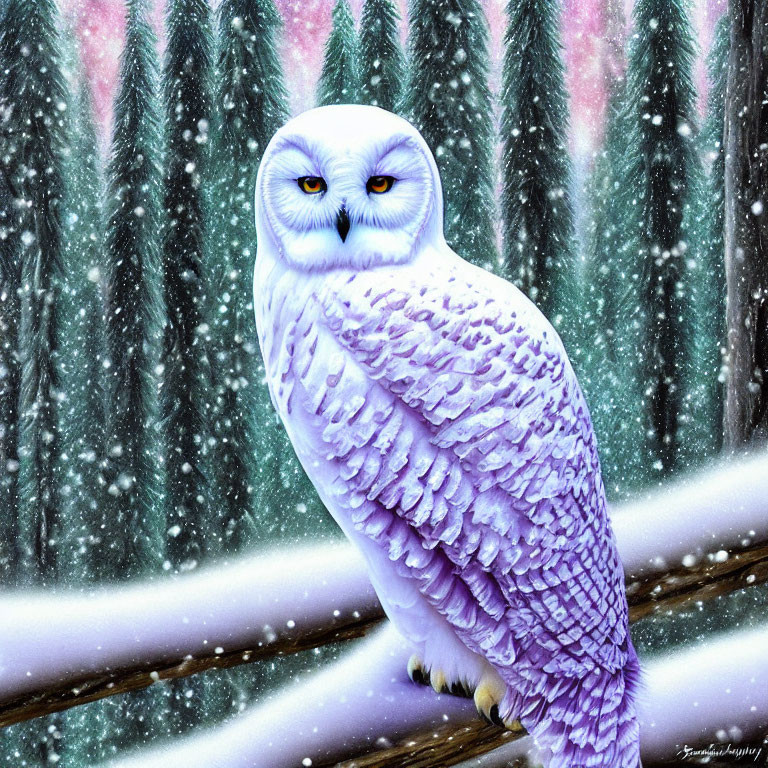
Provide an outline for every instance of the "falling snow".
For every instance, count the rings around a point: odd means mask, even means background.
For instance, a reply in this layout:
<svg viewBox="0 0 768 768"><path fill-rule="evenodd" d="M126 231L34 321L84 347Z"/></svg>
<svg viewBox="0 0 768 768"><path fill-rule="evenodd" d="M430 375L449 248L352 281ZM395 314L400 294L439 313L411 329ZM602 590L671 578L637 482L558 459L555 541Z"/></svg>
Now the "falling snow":
<svg viewBox="0 0 768 768"><path fill-rule="evenodd" d="M113 0L62 0L62 88L40 107L45 123L61 127L64 194L48 211L60 206L60 275L51 288L36 281L36 270L51 250L36 184L47 184L56 169L46 157L30 168L15 159L28 140L13 125L22 102L7 103L5 80L0 91L0 245L16 258L14 278L0 255L0 571L4 585L39 585L58 582L78 591L109 582L152 577L152 585L189 577L244 555L333 540L341 536L304 476L270 405L251 317L253 178L273 123L313 105L334 5L323 0L277 0L284 27L274 43L285 71L286 94L247 79L258 70L255 63L230 74L252 84L247 96L269 92L280 104L262 136L243 117L242 91L227 87L209 94L220 113L185 115L185 103L173 96L172 111L184 120L183 146L214 155L184 155L178 167L186 190L202 190L205 260L178 268L178 284L199 292L191 303L199 313L183 326L202 386L195 407L203 422L189 431L190 451L178 451L158 408L139 415L109 443L106 433L122 401L116 391L137 351L148 360L131 383L135 391L162 400L173 368L168 297L159 293L168 280L160 244L167 226L183 226L190 201L180 195L162 207L167 158L158 142L153 158L128 147L126 174L150 167L144 182L133 188L113 178L116 146L113 131L120 86L119 58L126 31L124 3ZM538 113L557 79L549 69L509 128L509 141L525 150L511 174L497 159L507 0L491 0L481 5L488 17L488 47L456 42L473 24L459 12L437 14L454 36L439 47L441 72L416 82L426 121L437 104L451 119L432 126L433 150L444 171L449 225L457 252L485 254L480 266L505 272L509 253L530 256L539 232L550 232L552 219L573 207L574 229L564 237L577 266L567 298L579 311L552 315L564 340L573 325L583 334L570 353L594 414L608 493L615 500L639 497L643 489L695 469L721 449L706 424L722 422L723 391L732 369L722 327L725 303L722 246L709 226L724 205L716 177L724 148L706 137L707 97L714 89L703 64L723 1L693 3L692 26L702 50L690 67L691 109L685 114L666 113L657 103L660 92L645 92L628 106L633 122L615 110L627 67L626 44L668 31L664 14L653 12L640 27L625 23L621 2L565 0L561 43L567 132L554 141L549 116ZM0 738L0 765L90 768L117 754L243 713L292 677L331 662L343 651L335 646L171 684L152 670L150 689L7 729ZM713 633L754 624L768 609L766 591L749 572L735 593L646 618L632 627L637 646L644 655L705 640ZM643 240L644 189L629 182L640 130L694 152L696 197L664 198L658 211L682 217L681 229L671 241ZM662 381L667 396L680 398L679 441L643 407L658 393L637 372L652 357L644 330L650 318L683 322L675 371ZM36 435L35 449L55 451L59 520L45 520L41 495L17 504L16 490L35 475L34 452L12 447L17 435ZM760 543L764 530L750 530L721 549L683 548L667 559L653 555L654 566L692 570L738 563L733 551ZM56 316L59 347L45 358L31 359L23 342L34 318ZM496 188L515 178L526 182L510 198L520 211L539 208L504 249L505 215ZM301 613L289 607L260 627L265 645L304 627ZM150 24L160 39L148 48L161 75L169 41L164 2L151 2ZM133 282L115 284L116 265L107 263L104 237L117 221L123 267L135 268ZM38 369L56 373L11 423L6 392L31 391ZM159 83L146 96L157 112L148 132L162 143L168 127L164 92ZM740 201L740 217L762 227L765 190L753 190ZM171 466L177 482L193 488L185 503L168 510L163 479ZM567 179L547 177L539 164L562 150L569 164ZM387 57L374 50L367 82L373 91L386 82ZM140 513L134 501L151 473L157 484L153 510ZM677 271L660 287L640 285L650 263ZM249 47L247 16L232 15L228 38ZM756 398L764 392L764 369L752 367L744 394ZM399 0L395 42L406 41L409 3ZM236 156L217 128L221 114L231 115ZM666 295L674 306L658 314L640 296ZM14 63L36 62L36 48L23 42L14 53ZM739 740L739 726L727 722L714 735L718 741ZM658 179L676 166L663 167L665 152L651 153ZM51 563L25 561L36 546L51 553ZM358 38L363 0L350 1ZM210 648L217 656L231 651L224 637ZM54 426L39 419L50 407L59 415ZM740 318L744 332L753 330L757 314ZM333 621L353 612L346 606L330 614ZM141 451L140 472L125 469ZM529 295L538 302L546 293L533 284ZM185 394L173 392L166 417ZM192 509L207 506L209 518L196 518ZM543 178L536 196L526 181ZM675 446L662 456L647 446ZM512 52L520 62L531 52L521 49ZM357 91L342 83L344 99ZM129 510L111 519L107 509Z"/></svg>

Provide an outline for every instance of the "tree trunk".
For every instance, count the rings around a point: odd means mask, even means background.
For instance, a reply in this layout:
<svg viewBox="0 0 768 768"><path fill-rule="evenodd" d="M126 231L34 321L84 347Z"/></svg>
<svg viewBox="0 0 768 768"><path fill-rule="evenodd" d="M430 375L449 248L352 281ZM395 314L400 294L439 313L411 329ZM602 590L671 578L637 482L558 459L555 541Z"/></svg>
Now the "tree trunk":
<svg viewBox="0 0 768 768"><path fill-rule="evenodd" d="M768 0L731 0L732 25L726 101L725 136L726 165L725 180L725 249L728 305L727 312L729 361L726 395L724 432L726 444L734 447L768 438L768 252L768 63Z"/></svg>

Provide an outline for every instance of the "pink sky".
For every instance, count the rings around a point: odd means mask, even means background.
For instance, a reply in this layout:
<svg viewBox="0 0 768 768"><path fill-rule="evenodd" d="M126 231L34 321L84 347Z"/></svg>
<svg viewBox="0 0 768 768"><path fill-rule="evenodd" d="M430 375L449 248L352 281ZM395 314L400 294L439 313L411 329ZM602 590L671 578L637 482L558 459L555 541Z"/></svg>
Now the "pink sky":
<svg viewBox="0 0 768 768"><path fill-rule="evenodd" d="M623 71L623 52L632 0L563 0L564 13L563 34L571 119L571 145L579 165L589 157L601 142L608 83ZM124 3L120 0L61 0L65 13L74 23L95 94L95 106L102 135L108 136L117 70L124 31ZM333 0L275 0L284 20L282 51L292 111L296 113L313 106L317 78L321 69L324 42L329 32ZM506 0L483 0L491 34L491 89L498 91L503 44ZM713 25L725 7L727 0L694 0L693 18L701 50L705 52L710 48ZM696 66L696 83L703 100L706 89L706 77L701 54ZM161 38L164 0L155 0L154 22ZM363 0L350 0L353 11L358 19ZM398 0L403 18L408 0ZM404 38L406 29L403 21L402 28Z"/></svg>

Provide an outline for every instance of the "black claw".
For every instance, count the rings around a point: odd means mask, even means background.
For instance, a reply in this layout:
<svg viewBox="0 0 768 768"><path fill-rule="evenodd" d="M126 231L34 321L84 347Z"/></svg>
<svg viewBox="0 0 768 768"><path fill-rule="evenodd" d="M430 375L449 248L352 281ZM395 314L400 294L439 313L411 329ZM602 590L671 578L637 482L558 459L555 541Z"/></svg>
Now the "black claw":
<svg viewBox="0 0 768 768"><path fill-rule="evenodd" d="M452 695L465 698L470 698L472 694L468 690L466 686L462 682L458 681L452 684L449 691Z"/></svg>
<svg viewBox="0 0 768 768"><path fill-rule="evenodd" d="M492 705L490 712L490 719L491 723L500 727L504 728L505 726L502 720L499 715L499 710L497 705Z"/></svg>
<svg viewBox="0 0 768 768"><path fill-rule="evenodd" d="M412 672L410 676L412 681L417 684L424 685L430 685L429 677L425 673L425 671L420 667L416 667Z"/></svg>

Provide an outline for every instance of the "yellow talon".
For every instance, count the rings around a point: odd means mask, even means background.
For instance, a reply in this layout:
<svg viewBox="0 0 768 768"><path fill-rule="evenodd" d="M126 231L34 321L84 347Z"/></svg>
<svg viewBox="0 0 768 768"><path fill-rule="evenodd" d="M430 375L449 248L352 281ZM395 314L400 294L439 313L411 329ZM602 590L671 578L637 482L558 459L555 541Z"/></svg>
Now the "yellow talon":
<svg viewBox="0 0 768 768"><path fill-rule="evenodd" d="M499 707L506 692L506 686L497 673L493 672L483 675L474 693L474 700L477 711L487 721L501 727L507 727L511 730L515 730L514 725L517 721L510 721L509 727L501 718L499 712Z"/></svg>
<svg viewBox="0 0 768 768"><path fill-rule="evenodd" d="M447 689L445 674L440 670L436 670L432 669L430 675L430 679L432 687L437 693L444 693Z"/></svg>
<svg viewBox="0 0 768 768"><path fill-rule="evenodd" d="M425 669L424 664L420 657L416 654L413 654L408 661L407 672L409 677L414 683L421 684L428 684L429 680L428 674Z"/></svg>

